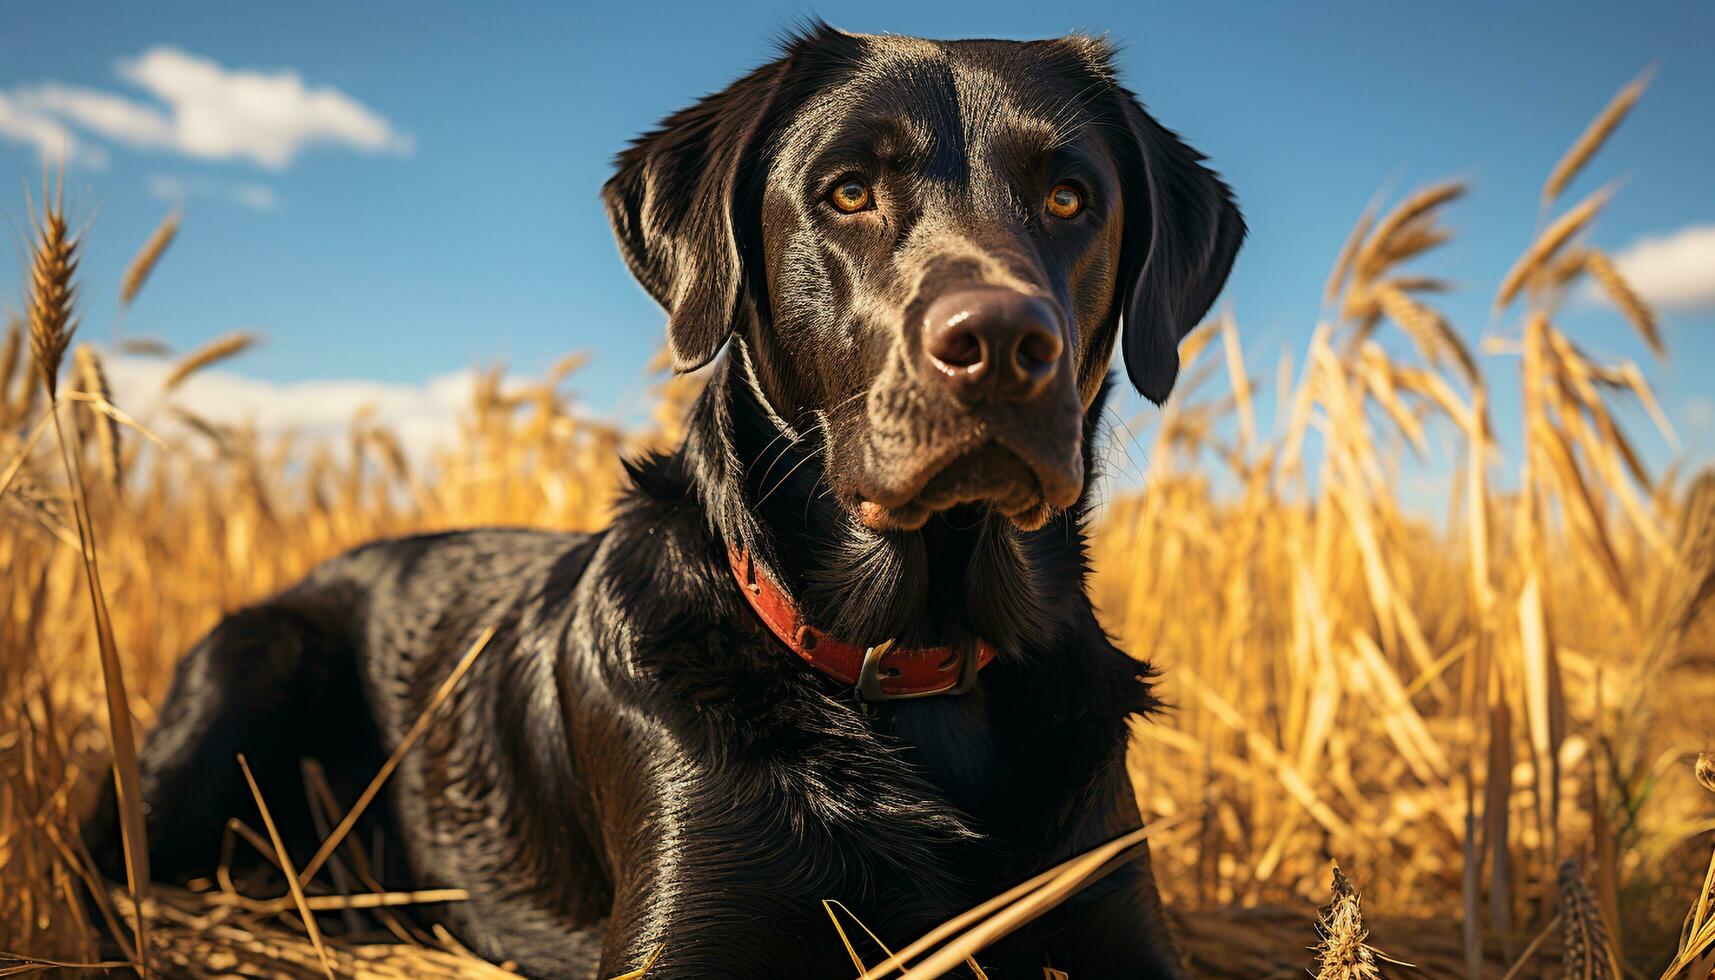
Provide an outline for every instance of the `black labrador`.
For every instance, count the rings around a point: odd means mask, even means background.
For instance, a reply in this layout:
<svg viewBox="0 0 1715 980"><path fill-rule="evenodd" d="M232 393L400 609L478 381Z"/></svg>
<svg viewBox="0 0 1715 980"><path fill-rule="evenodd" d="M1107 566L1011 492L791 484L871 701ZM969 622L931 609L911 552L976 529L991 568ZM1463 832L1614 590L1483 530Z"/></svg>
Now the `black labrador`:
<svg viewBox="0 0 1715 980"><path fill-rule="evenodd" d="M1154 709L1148 665L1112 645L1087 599L1084 535L1096 432L1115 343L1136 389L1160 403L1176 380L1178 341L1211 307L1245 233L1228 188L1115 81L1110 47L1087 36L1026 43L853 35L815 24L787 41L779 58L675 115L622 153L603 194L626 264L669 314L669 349L680 372L715 362L679 450L628 463L632 485L611 528L593 535L486 529L374 543L328 562L291 589L228 617L185 658L142 759L149 848L162 878L209 870L227 817L255 813L233 758L244 751L280 809L299 790L299 758L318 757L350 802L485 628L497 632L388 784L384 816L404 884L468 889L444 919L470 948L539 976L615 976L663 949L650 977L842 977L852 966L820 903L836 898L894 949L950 916L1140 822L1125 762L1129 723ZM1183 977L1145 854L981 956L992 977ZM92 832L115 865L111 798Z"/></svg>

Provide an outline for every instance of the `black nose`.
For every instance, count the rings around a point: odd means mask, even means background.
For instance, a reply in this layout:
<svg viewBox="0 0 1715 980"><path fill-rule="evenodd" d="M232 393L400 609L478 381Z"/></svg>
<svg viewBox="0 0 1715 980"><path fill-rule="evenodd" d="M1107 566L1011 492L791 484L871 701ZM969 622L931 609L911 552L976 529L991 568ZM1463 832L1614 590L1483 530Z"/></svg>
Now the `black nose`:
<svg viewBox="0 0 1715 980"><path fill-rule="evenodd" d="M1058 368L1064 346L1053 309L1041 299L1004 287L973 287L947 292L932 302L924 314L924 351L933 375L967 403L989 398L1012 402L1030 401L1047 389Z"/></svg>

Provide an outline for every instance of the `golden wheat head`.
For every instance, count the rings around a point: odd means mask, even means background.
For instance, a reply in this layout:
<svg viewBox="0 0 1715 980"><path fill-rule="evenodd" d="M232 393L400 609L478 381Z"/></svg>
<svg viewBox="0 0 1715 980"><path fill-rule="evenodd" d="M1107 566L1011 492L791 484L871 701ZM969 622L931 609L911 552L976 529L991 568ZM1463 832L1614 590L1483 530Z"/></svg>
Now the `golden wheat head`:
<svg viewBox="0 0 1715 980"><path fill-rule="evenodd" d="M1337 865L1333 871L1331 902L1320 910L1317 927L1322 938L1317 947L1319 966L1315 980L1380 980L1381 975L1375 951L1367 942L1368 933L1363 923L1358 893Z"/></svg>
<svg viewBox="0 0 1715 980"><path fill-rule="evenodd" d="M1549 268L1563 246L1591 223L1613 193L1613 188L1605 187L1594 192L1554 222L1536 238L1503 278L1495 304L1497 310L1503 309L1510 304L1524 286L1536 276Z"/></svg>
<svg viewBox="0 0 1715 980"><path fill-rule="evenodd" d="M1584 167L1617 128L1641 96L1650 81L1651 71L1646 71L1619 91L1557 163L1544 186L1541 197L1541 205L1546 208Z"/></svg>
<svg viewBox="0 0 1715 980"><path fill-rule="evenodd" d="M179 230L181 217L176 209L159 224L125 271L121 282L120 303L122 307L130 306L164 253L171 244Z"/></svg>
<svg viewBox="0 0 1715 980"><path fill-rule="evenodd" d="M163 391L172 391L194 373L217 362L233 357L247 350L258 342L256 335L241 331L228 334L206 344L185 357L172 370L162 385Z"/></svg>
<svg viewBox="0 0 1715 980"><path fill-rule="evenodd" d="M116 493L121 491L123 484L123 466L122 445L119 424L113 417L101 410L102 406L85 405L93 424L99 445L103 474ZM113 400L105 370L98 354L87 344L80 344L74 352L74 375L78 389L110 406Z"/></svg>
<svg viewBox="0 0 1715 980"><path fill-rule="evenodd" d="M1381 274L1387 267L1444 241L1446 236L1432 228L1436 212L1445 205L1461 197L1466 191L1466 185L1458 181L1446 181L1419 190L1402 201L1380 221L1352 259L1353 273L1358 279L1368 279Z"/></svg>
<svg viewBox="0 0 1715 980"><path fill-rule="evenodd" d="M67 229L61 194L45 195L41 215L34 218L28 315L32 355L50 399L57 395L57 378L69 341L77 326L75 313L76 287L74 280L78 262L78 241Z"/></svg>
<svg viewBox="0 0 1715 980"><path fill-rule="evenodd" d="M1590 249L1583 254L1583 266L1613 304L1626 318L1657 357L1666 357L1666 350L1653 308L1634 290L1611 259L1600 251Z"/></svg>
<svg viewBox="0 0 1715 980"><path fill-rule="evenodd" d="M1558 881L1564 975L1570 980L1619 980L1620 972L1598 904L1584 879L1580 862L1575 858L1568 858L1559 866Z"/></svg>

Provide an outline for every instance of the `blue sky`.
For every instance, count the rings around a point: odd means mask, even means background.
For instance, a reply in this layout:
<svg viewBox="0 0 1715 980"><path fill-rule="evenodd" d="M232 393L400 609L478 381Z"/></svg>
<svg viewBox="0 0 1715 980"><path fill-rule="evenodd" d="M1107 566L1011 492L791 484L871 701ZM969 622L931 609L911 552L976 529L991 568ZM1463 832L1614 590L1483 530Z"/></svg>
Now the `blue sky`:
<svg viewBox="0 0 1715 980"><path fill-rule="evenodd" d="M414 3L256 5L11 4L0 10L0 188L0 213L23 225L22 186L39 182L42 120L64 127L80 150L67 175L69 203L91 222L84 268L88 334L109 336L120 270L175 199L185 204L184 231L125 323L127 332L162 338L181 350L238 327L263 331L268 343L229 369L283 387L311 379L355 379L406 387L496 359L528 376L574 348L597 355L573 385L599 411L625 416L649 383L644 365L662 341L663 315L623 271L597 199L613 153L660 117L769 57L773 35L808 14L845 28L941 36L1043 37L1077 29L1105 32L1124 45L1123 76L1161 120L1204 151L1238 191L1253 231L1225 295L1259 371L1269 375L1282 347L1301 352L1317 319L1325 272L1352 222L1380 188L1396 197L1434 178L1469 177L1475 192L1450 213L1457 239L1421 265L1466 287L1443 306L1467 338L1488 328L1494 285L1534 229L1538 188L1556 159L1615 90L1651 63L1659 69L1644 100L1569 196L1619 176L1625 182L1593 241L1618 253L1640 240L1715 226L1715 11L1708 2L1608 4L1198 3L877 3L848 7L769 3L557 5ZM1715 289L1693 287L1664 317L1673 362L1649 369L1694 455L1715 455ZM217 82L240 72L297 74L313 111L289 131L212 132L170 118L172 86L214 70ZM1593 351L1647 358L1613 313L1595 307L1567 319ZM0 295L17 295L12 265L0 279Z"/></svg>

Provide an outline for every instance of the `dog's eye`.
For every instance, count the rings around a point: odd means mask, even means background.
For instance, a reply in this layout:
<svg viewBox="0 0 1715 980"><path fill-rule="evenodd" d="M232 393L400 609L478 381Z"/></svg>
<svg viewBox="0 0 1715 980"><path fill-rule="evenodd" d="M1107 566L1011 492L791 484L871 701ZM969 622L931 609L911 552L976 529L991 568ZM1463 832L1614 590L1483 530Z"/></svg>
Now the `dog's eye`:
<svg viewBox="0 0 1715 980"><path fill-rule="evenodd" d="M1079 213L1083 206L1082 197L1077 188L1070 184L1061 183L1054 186L1050 191L1047 198L1047 209L1058 218L1070 219Z"/></svg>
<svg viewBox="0 0 1715 980"><path fill-rule="evenodd" d="M853 213L866 209L871 205L873 198L871 189L867 182L859 178L851 177L838 182L830 193L830 201L840 212Z"/></svg>

